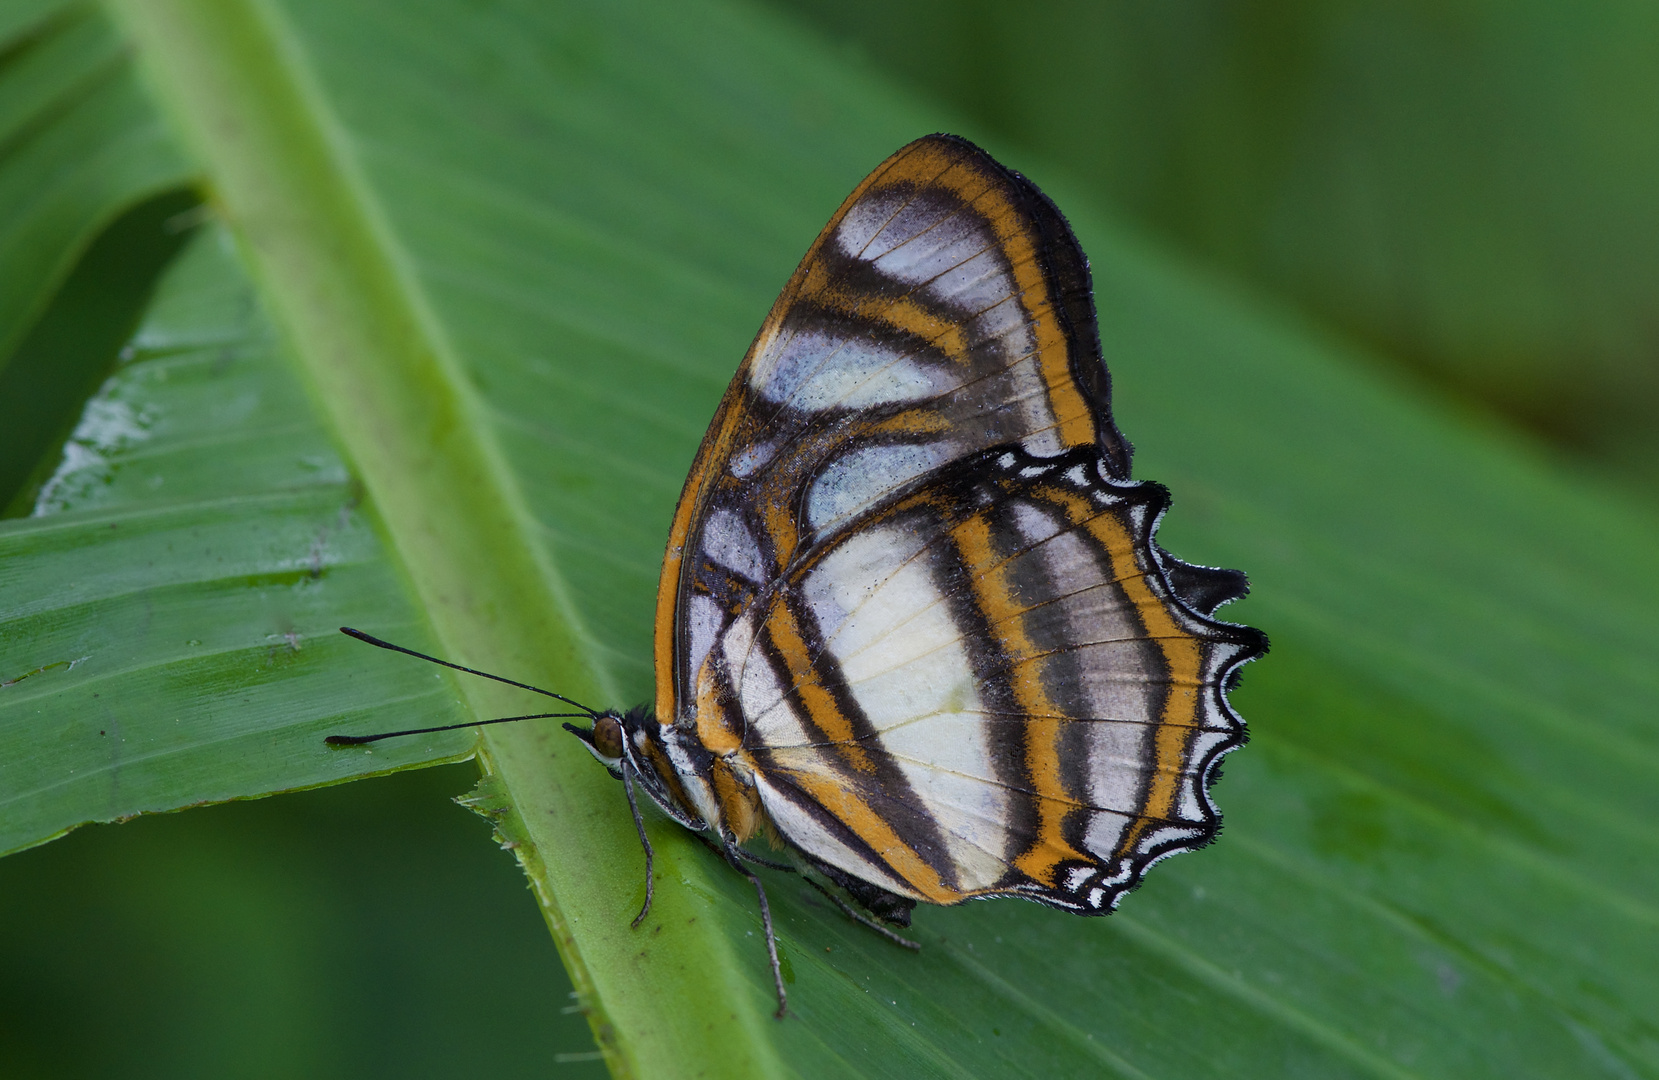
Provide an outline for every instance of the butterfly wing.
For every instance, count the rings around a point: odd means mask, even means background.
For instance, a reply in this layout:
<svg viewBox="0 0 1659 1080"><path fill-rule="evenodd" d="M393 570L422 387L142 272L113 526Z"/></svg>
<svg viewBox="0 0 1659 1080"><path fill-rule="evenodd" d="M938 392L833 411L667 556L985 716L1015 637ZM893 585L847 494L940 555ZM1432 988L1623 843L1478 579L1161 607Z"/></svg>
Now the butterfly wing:
<svg viewBox="0 0 1659 1080"><path fill-rule="evenodd" d="M963 140L933 135L902 149L858 187L820 235L774 307L723 401L681 496L657 607L658 715L694 728L704 749L743 759L768 818L807 855L897 895L943 903L984 895L1020 894L1079 911L1107 911L1158 856L1208 842L1218 825L1206 788L1216 760L1244 736L1222 693L1229 672L1265 647L1258 633L1207 618L1215 605L1243 594L1243 575L1185 566L1159 552L1151 534L1168 498L1159 486L1128 482L1130 448L1112 423L1086 262L1062 217L1036 188Z"/></svg>
<svg viewBox="0 0 1659 1080"><path fill-rule="evenodd" d="M689 720L699 668L724 626L805 549L926 474L994 446L1012 443L1040 456L1093 447L1113 477L1128 479L1131 450L1110 419L1108 373L1101 359L1087 263L1063 217L1036 187L960 138L936 134L911 143L882 164L851 194L814 243L771 310L717 412L687 480L672 527L659 590L656 624L657 716Z"/></svg>
<svg viewBox="0 0 1659 1080"><path fill-rule="evenodd" d="M1258 633L1212 620L1188 603L1170 583L1170 567L1220 593L1237 580L1176 563L1154 546L1152 533L1168 499L1161 486L1104 480L1087 452L1042 459L1008 449L945 471L818 548L737 622L719 646L746 729L743 740L767 814L789 840L819 859L900 895L942 904L987 895L1022 895L1078 911L1108 911L1158 857L1209 842L1219 825L1206 791L1217 759L1244 740L1243 726L1227 705L1223 690L1229 674L1263 647Z"/></svg>

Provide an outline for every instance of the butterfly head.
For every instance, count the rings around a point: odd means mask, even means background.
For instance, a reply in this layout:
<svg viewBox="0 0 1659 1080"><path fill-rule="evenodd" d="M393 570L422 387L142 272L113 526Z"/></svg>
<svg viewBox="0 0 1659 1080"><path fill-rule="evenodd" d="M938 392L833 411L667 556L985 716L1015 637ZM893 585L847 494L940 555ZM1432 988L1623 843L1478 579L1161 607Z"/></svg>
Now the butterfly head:
<svg viewBox="0 0 1659 1080"><path fill-rule="evenodd" d="M624 756L628 756L628 733L625 727L628 717L618 712L609 710L595 714L592 727L584 728L566 722L563 727L579 738L596 759L614 773L619 773Z"/></svg>
<svg viewBox="0 0 1659 1080"><path fill-rule="evenodd" d="M671 817L690 828L704 829L706 813L697 809L700 801L687 790L687 783L700 790L704 785L696 774L701 770L684 760L685 754L679 751L679 741L669 738L670 732L661 725L649 707L640 707L624 713L608 710L595 714L592 726L586 729L567 722L564 727L579 738L596 759L618 778L629 777L660 807Z"/></svg>

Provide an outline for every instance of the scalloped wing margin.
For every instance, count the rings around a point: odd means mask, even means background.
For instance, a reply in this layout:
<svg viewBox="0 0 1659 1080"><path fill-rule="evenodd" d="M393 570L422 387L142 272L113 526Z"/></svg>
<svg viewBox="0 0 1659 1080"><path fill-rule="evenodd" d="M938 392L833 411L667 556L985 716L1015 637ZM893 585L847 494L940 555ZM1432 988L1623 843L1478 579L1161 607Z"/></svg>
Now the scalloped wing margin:
<svg viewBox="0 0 1659 1080"><path fill-rule="evenodd" d="M1159 857L1210 842L1220 823L1207 791L1218 758L1245 741L1244 725L1227 703L1223 686L1238 666L1265 650L1264 636L1195 610L1239 593L1241 577L1224 571L1177 571L1206 588L1179 593L1152 538L1170 497L1161 485L1112 481L1090 451L1043 459L1007 447L937 475L835 534L792 569L789 579L738 620L704 670L717 697L735 704L734 722L768 814L786 838L810 855L901 896L945 904L980 896L1019 896L1087 914L1105 913Z"/></svg>

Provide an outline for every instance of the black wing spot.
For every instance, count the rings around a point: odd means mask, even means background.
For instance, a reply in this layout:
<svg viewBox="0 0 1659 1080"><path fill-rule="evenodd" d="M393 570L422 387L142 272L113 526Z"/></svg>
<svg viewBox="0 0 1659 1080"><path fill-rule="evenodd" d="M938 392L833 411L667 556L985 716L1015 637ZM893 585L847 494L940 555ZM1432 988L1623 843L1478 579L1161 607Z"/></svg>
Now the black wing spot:
<svg viewBox="0 0 1659 1080"><path fill-rule="evenodd" d="M1161 559L1170 587L1185 604L1201 615L1210 616L1222 605L1242 598L1249 593L1248 578L1242 571L1213 568L1186 563L1160 550Z"/></svg>

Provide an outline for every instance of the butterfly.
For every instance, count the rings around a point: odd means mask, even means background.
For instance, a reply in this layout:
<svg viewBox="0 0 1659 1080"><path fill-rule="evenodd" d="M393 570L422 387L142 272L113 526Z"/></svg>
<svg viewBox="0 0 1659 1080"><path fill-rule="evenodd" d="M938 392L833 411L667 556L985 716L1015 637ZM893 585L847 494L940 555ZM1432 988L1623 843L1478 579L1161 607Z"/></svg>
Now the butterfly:
<svg viewBox="0 0 1659 1080"><path fill-rule="evenodd" d="M916 904L1015 896L1088 916L1109 913L1160 858L1210 843L1220 827L1208 790L1222 756L1245 742L1245 727L1226 699L1241 666L1267 651L1260 631L1214 619L1215 609L1248 591L1243 573L1185 564L1160 549L1154 534L1171 497L1160 484L1130 480L1131 446L1114 425L1087 260L1063 215L1035 185L966 140L941 133L907 144L861 182L826 225L774 304L714 415L674 513L657 596L654 705L624 712L583 709L592 726L566 725L623 784L646 855L649 911L652 857L634 788L717 850L756 887L780 1009L787 1005L769 909L755 864L798 870L854 917L895 938ZM742 846L764 834L789 855L782 865Z"/></svg>

